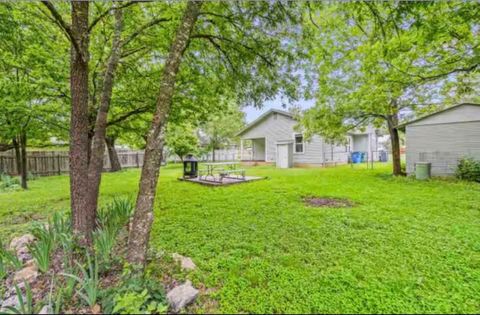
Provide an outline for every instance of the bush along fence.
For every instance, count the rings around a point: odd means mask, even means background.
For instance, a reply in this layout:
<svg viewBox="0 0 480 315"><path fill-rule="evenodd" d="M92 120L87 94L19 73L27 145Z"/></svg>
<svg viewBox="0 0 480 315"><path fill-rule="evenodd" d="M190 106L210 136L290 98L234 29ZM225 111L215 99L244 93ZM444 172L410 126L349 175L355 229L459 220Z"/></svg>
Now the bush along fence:
<svg viewBox="0 0 480 315"><path fill-rule="evenodd" d="M46 176L57 175L69 172L69 161L68 152L64 151L40 151L36 152L28 152L27 157L27 169L30 174L40 176ZM117 153L118 159L122 168L138 168L143 165L144 151L120 151ZM13 152L5 152L0 154L0 173L7 174L12 176L20 174L17 168L17 162ZM108 172L111 168L110 159L106 153L104 159L104 170Z"/></svg>

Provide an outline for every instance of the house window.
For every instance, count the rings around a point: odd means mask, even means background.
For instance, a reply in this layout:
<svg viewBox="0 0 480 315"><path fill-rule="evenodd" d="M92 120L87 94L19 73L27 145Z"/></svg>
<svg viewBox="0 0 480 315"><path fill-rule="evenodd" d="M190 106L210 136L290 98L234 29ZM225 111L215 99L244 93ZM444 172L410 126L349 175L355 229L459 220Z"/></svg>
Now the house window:
<svg viewBox="0 0 480 315"><path fill-rule="evenodd" d="M295 140L295 153L303 153L304 151L304 142L303 135L301 134L295 134L294 138Z"/></svg>

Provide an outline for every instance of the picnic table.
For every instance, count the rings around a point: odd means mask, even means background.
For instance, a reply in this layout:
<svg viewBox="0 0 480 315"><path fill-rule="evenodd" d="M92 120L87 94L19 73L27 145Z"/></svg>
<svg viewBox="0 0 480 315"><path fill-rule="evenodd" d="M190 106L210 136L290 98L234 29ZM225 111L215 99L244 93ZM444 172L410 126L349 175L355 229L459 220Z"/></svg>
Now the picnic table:
<svg viewBox="0 0 480 315"><path fill-rule="evenodd" d="M205 169L199 171L199 178L205 180L219 181L222 182L224 178L233 177L233 178L245 180L245 169L239 169L238 166L240 165L239 162L213 162L211 163L204 163Z"/></svg>

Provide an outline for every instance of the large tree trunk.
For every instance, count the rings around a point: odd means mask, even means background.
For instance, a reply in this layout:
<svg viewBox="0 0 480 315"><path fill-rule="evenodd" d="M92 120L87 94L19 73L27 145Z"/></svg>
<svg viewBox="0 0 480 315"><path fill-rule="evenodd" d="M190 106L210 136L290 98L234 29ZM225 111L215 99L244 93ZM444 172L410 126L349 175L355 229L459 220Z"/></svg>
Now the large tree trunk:
<svg viewBox="0 0 480 315"><path fill-rule="evenodd" d="M401 168L400 140L398 130L396 127L398 124L398 119L397 115L392 115L387 118L388 131L389 132L392 149L393 172L393 175L397 176L404 175Z"/></svg>
<svg viewBox="0 0 480 315"><path fill-rule="evenodd" d="M187 5L174 39L163 71L158 98L156 104L156 109L149 132L146 147L135 211L131 229L129 233L127 259L131 264L139 266L144 266L146 262L146 258L151 228L153 221L153 209L163 151L164 135L167 118L170 111L175 85L176 78L181 62L184 53L188 45L192 31L199 14L200 9L202 5L202 1L189 1Z"/></svg>
<svg viewBox="0 0 480 315"><path fill-rule="evenodd" d="M117 152L115 148L115 138L113 137L108 137L108 135L105 139L111 167L110 170L112 172L116 172L121 170L122 169L121 164L119 160Z"/></svg>
<svg viewBox="0 0 480 315"><path fill-rule="evenodd" d="M21 174L21 186L24 190L28 188L27 183L28 176L27 161L27 153L26 149L27 145L27 139L26 132L22 131L19 136L21 159L20 176Z"/></svg>
<svg viewBox="0 0 480 315"><path fill-rule="evenodd" d="M95 224L95 214L89 211L87 200L88 192L88 157L89 143L88 134L89 130L88 115L88 77L89 41L88 27L89 1L74 1L71 3L72 23L71 29L78 48L78 52L72 42L71 53L70 78L71 100L70 143L69 159L70 167L70 188L73 230L81 243L90 244L92 234Z"/></svg>
<svg viewBox="0 0 480 315"><path fill-rule="evenodd" d="M97 113L94 131L94 135L92 141L91 153L88 168L88 183L87 211L95 218L96 214L101 176L103 165L105 149L105 142L107 123L108 113L110 106L114 80L114 75L120 59L121 51L121 34L123 27L123 14L121 9L114 10L115 20L115 29L112 44L112 50L104 74L102 90L100 100L100 105Z"/></svg>

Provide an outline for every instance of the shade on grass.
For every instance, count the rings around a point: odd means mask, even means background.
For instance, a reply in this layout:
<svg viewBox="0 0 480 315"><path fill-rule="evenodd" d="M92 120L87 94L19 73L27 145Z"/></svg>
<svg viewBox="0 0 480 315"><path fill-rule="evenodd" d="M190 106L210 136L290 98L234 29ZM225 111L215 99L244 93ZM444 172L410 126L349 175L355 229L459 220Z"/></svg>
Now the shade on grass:
<svg viewBox="0 0 480 315"><path fill-rule="evenodd" d="M163 171L151 246L168 253L175 252L191 257L200 268L189 276L198 287L203 285L214 290L199 300L206 304L197 306L196 311L236 312L408 312L480 312L480 185L440 180L420 182L407 178L391 178L388 167L378 167L374 171L361 168L298 169L278 170L267 167L248 168L248 175L269 176L267 180L247 184L213 188L177 181L181 169L169 167ZM31 183L31 190L27 192L0 193L1 234L23 227L19 215L46 215L50 210L68 206L68 177L41 178ZM105 175L102 184L102 202L118 193L135 195L138 182L138 170ZM305 206L303 196L347 198L356 204L350 208L316 208ZM162 269L154 264L150 267L160 276Z"/></svg>

